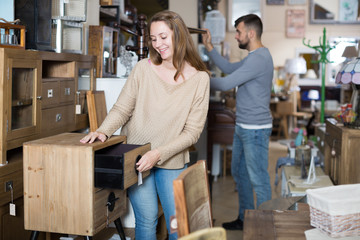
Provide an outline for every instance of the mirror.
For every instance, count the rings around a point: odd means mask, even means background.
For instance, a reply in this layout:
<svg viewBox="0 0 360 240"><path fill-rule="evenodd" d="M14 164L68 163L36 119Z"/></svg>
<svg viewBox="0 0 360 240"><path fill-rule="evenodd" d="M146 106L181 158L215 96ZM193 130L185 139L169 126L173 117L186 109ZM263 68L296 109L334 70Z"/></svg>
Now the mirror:
<svg viewBox="0 0 360 240"><path fill-rule="evenodd" d="M311 0L310 5L310 23L317 24L335 23L348 24L360 24L360 13L359 6L360 8L359 0Z"/></svg>
<svg viewBox="0 0 360 240"><path fill-rule="evenodd" d="M320 64L318 63L314 63L315 60L316 62L319 58L319 53L314 50L315 49L307 48L296 48L296 57L302 57L305 59L307 67L307 71L305 74L301 74L300 73L298 82L299 86L306 85L321 85L321 71Z"/></svg>

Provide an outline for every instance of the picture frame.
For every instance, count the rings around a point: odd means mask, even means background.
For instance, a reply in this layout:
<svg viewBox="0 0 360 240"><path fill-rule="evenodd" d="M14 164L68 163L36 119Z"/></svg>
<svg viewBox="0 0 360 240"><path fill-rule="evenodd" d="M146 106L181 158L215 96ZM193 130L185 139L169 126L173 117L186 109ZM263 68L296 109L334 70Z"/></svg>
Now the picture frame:
<svg viewBox="0 0 360 240"><path fill-rule="evenodd" d="M285 0L266 0L267 5L284 5L285 4Z"/></svg>
<svg viewBox="0 0 360 240"><path fill-rule="evenodd" d="M339 21L353 21L351 22L357 21L358 15L359 4L358 0L340 0L339 3Z"/></svg>
<svg viewBox="0 0 360 240"><path fill-rule="evenodd" d="M288 9L286 12L286 37L291 38L303 38L305 34L305 10L297 9Z"/></svg>
<svg viewBox="0 0 360 240"><path fill-rule="evenodd" d="M228 0L228 7L227 26L227 30L234 33L235 29L234 24L236 19L244 15L251 14L255 14L259 16L261 19L262 11L261 6L263 1L259 0Z"/></svg>
<svg viewBox="0 0 360 240"><path fill-rule="evenodd" d="M288 0L288 4L291 5L305 5L307 0Z"/></svg>

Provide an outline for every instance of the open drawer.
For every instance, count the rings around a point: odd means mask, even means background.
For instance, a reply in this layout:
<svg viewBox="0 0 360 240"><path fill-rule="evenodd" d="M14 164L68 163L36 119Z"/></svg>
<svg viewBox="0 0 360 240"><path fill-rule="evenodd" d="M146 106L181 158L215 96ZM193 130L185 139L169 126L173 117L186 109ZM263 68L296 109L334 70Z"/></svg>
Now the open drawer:
<svg viewBox="0 0 360 240"><path fill-rule="evenodd" d="M151 149L150 144L140 145L122 144L118 144L96 151L95 154L95 187L103 188L122 189L126 189L132 185L138 182L138 172L136 169L136 164L141 158L145 153ZM150 171L147 171L141 174L143 178L149 175Z"/></svg>

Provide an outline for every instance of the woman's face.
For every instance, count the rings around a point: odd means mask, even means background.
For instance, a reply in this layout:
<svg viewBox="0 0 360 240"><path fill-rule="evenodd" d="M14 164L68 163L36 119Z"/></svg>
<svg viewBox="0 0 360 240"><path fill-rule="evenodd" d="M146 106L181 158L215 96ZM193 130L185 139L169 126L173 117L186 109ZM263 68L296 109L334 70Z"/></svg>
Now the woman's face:
<svg viewBox="0 0 360 240"><path fill-rule="evenodd" d="M173 53L173 41L172 43L173 36L173 32L164 21L158 21L157 22L153 22L150 27L150 37L152 44L153 48L158 52L163 60L168 61L172 61Z"/></svg>

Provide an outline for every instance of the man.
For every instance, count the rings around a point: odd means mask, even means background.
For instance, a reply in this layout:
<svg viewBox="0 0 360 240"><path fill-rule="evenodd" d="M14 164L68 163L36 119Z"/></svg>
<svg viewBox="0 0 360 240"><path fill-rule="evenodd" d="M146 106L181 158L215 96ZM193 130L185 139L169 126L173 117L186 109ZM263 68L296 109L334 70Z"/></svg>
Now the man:
<svg viewBox="0 0 360 240"><path fill-rule="evenodd" d="M235 132L233 142L231 171L236 184L239 200L239 211L237 219L234 221L222 224L224 228L230 230L243 230L244 213L245 209L254 209L254 202L253 191L255 191L257 207L262 203L271 199L271 188L269 175L267 170L268 166L268 158L269 140L272 129L272 118L270 108L270 103L273 73L273 61L270 53L268 49L264 47L261 41L262 29L262 23L260 18L254 14L250 14L239 18L235 22L236 34L235 38L239 44L239 48L248 50L249 55L239 62L234 63L230 63L214 50L211 40L210 32L207 29L207 34L203 34L203 42L208 52L210 57L214 62L227 76L219 78L211 78L210 85L211 89L226 91L231 89L237 86L236 101L236 121Z"/></svg>

